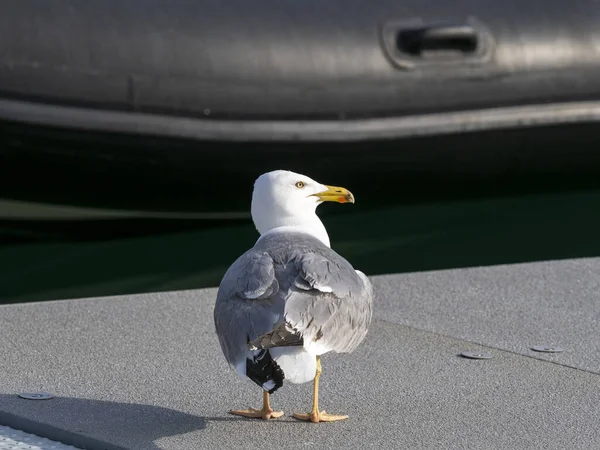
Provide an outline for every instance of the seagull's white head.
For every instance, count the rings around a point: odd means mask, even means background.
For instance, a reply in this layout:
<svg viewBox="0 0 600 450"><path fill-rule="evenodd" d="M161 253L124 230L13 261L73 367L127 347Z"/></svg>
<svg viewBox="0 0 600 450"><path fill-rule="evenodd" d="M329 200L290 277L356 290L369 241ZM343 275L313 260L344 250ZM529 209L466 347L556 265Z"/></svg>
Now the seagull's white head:
<svg viewBox="0 0 600 450"><path fill-rule="evenodd" d="M306 232L320 239L325 245L330 246L329 238L324 226L316 214L316 207L327 200L342 203L354 203L354 197L346 188L324 185L304 175L282 170L276 170L262 175L257 179L254 185L251 208L252 218L256 228L261 235L271 231L280 229L287 230L291 228Z"/></svg>

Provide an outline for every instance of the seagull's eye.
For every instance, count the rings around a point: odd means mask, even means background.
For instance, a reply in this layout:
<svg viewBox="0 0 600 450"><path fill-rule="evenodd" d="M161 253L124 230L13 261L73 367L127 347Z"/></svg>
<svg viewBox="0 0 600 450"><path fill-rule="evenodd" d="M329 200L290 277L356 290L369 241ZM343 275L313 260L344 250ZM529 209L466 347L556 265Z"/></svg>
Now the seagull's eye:
<svg viewBox="0 0 600 450"><path fill-rule="evenodd" d="M301 181L299 181L295 183L295 186L299 189L301 189L305 187L305 183Z"/></svg>

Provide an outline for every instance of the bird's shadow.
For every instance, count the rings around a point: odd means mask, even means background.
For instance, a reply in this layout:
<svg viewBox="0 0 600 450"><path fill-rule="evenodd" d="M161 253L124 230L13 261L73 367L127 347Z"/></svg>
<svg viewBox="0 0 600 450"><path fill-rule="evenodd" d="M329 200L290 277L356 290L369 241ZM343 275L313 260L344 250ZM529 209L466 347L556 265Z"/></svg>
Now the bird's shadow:
<svg viewBox="0 0 600 450"><path fill-rule="evenodd" d="M159 406L65 397L58 397L48 400L24 400L15 395L0 394L0 424L80 448L110 450L123 450L132 448L159 449L155 442L164 437L174 436L205 429L207 422L218 421L238 421L251 420L236 416L226 417L211 417L194 415Z"/></svg>

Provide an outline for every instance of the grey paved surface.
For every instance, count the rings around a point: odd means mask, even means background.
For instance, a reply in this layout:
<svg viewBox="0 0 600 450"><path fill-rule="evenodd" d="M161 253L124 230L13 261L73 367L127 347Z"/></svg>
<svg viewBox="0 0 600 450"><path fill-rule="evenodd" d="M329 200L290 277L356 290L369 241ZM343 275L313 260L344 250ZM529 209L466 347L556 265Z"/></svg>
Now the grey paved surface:
<svg viewBox="0 0 600 450"><path fill-rule="evenodd" d="M571 260L429 272L376 278L379 296L376 313L378 317L397 323L531 356L561 363L600 374L600 258ZM536 344L548 344L563 347L566 351L560 355L534 352L529 349Z"/></svg>
<svg viewBox="0 0 600 450"><path fill-rule="evenodd" d="M110 449L345 448L482 449L600 449L599 302L600 258L379 277L373 278L377 291L376 318L364 344L353 355L326 355L323 360L322 407L332 413L350 413L349 421L329 424L306 424L289 418L290 413L310 408L310 385L287 385L273 396L273 406L285 410L288 417L268 423L229 416L227 409L260 405L260 390L248 381L241 380L228 368L219 350L211 319L215 289L110 298L17 305L0 307L0 423L83 448ZM563 346L566 352L550 355L535 353L527 349L540 342ZM57 398L40 401L19 399L15 393L37 391L53 392ZM490 360L470 360L456 356L462 350L488 351L495 356Z"/></svg>

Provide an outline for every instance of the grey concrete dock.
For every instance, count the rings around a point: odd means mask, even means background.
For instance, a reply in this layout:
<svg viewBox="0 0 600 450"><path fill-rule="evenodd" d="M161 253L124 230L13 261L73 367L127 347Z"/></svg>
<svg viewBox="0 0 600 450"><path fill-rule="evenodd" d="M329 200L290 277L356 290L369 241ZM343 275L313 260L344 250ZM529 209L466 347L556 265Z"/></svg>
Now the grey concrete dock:
<svg viewBox="0 0 600 450"><path fill-rule="evenodd" d="M311 385L286 385L272 397L273 406L287 413L282 419L266 422L230 416L228 409L260 405L261 391L249 381L241 380L227 367L215 337L212 319L215 289L0 306L0 424L82 448L95 449L227 449L231 448L342 449L388 448L424 449L599 449L600 441L600 258L595 258L373 277L377 295L374 321L365 343L353 354L324 356L320 406L331 413L349 413L350 419L339 423L312 424L295 421L290 413L309 409ZM50 392L56 397L46 400L28 400L17 397L20 392ZM492 359L470 359L459 356L462 351L491 353ZM563 352L547 353L530 350L538 344L563 348Z"/></svg>

